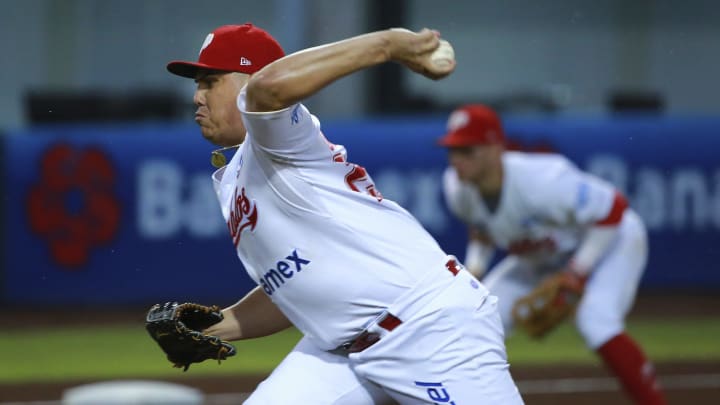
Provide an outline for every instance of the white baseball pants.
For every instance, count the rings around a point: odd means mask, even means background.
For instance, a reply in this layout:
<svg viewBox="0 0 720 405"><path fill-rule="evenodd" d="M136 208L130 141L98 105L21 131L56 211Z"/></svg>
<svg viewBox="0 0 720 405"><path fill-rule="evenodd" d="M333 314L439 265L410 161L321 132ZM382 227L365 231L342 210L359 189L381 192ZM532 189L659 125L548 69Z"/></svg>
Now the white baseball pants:
<svg viewBox="0 0 720 405"><path fill-rule="evenodd" d="M523 402L509 371L504 343L504 335L495 297L489 296L484 286L465 270L461 270L450 284L432 300L373 345L362 351L343 356L320 350L308 338L303 338L266 380L261 383L245 404L269 405L297 403L359 405L372 404L496 404L515 405Z"/></svg>

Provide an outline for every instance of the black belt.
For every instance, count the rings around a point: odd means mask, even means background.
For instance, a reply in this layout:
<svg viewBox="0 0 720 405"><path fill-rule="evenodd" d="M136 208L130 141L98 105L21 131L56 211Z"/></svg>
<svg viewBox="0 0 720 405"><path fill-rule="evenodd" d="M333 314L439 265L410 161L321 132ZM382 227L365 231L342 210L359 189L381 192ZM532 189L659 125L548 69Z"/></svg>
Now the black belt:
<svg viewBox="0 0 720 405"><path fill-rule="evenodd" d="M339 346L336 351L347 353L356 353L364 350L376 343L380 340L380 334L365 330L356 338ZM390 313L386 313L383 318L376 322L378 326L388 331L388 332L393 330L402 323L402 320ZM451 259L446 263L445 268L455 276L459 273L458 263L454 260Z"/></svg>

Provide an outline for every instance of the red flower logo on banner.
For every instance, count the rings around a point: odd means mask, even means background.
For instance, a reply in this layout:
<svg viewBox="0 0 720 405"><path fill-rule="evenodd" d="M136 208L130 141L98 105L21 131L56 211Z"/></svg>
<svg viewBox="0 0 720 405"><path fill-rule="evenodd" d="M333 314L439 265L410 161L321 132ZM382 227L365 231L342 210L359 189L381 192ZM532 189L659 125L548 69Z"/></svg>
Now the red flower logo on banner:
<svg viewBox="0 0 720 405"><path fill-rule="evenodd" d="M30 227L32 231L47 240L52 256L58 264L70 267L77 267L86 263L91 249L96 246L110 242L116 233L120 218L120 204L113 192L116 174L114 168L106 154L99 149L91 148L78 150L64 143L52 147L44 155L41 161L41 181L30 189L27 205Z"/></svg>

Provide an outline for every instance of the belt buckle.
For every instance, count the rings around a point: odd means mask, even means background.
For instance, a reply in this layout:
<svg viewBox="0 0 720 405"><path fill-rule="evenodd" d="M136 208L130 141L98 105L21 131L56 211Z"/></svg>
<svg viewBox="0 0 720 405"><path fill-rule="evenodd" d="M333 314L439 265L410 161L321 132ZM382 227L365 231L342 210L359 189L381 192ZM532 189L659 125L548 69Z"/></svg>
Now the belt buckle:
<svg viewBox="0 0 720 405"><path fill-rule="evenodd" d="M380 340L380 334L371 332L364 331L354 340L343 345L348 353L355 353L360 352L366 349L376 343Z"/></svg>
<svg viewBox="0 0 720 405"><path fill-rule="evenodd" d="M376 317L374 321L370 322L367 328L354 339L341 345L342 350L348 353L356 353L364 350L378 342L384 334L377 332L371 332L369 328L372 328L373 324L382 329L388 332L390 332L403 322L386 310Z"/></svg>

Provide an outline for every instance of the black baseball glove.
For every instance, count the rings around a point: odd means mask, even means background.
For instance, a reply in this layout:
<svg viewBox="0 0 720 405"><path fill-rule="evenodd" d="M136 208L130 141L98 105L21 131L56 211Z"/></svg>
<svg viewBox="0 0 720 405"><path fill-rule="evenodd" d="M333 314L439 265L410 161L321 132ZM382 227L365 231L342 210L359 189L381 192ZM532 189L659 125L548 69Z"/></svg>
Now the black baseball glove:
<svg viewBox="0 0 720 405"><path fill-rule="evenodd" d="M168 359L175 367L184 368L186 372L191 363L198 363L208 359L216 359L220 361L236 354L235 347L215 336L206 335L201 332L212 325L221 321L223 316L218 306L208 306L192 303L186 303L168 302L163 305L157 304L150 308L146 318L146 328L150 335L160 346L166 354Z"/></svg>

